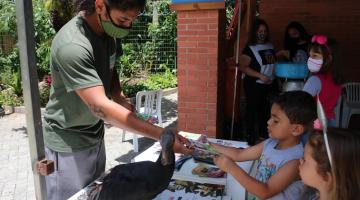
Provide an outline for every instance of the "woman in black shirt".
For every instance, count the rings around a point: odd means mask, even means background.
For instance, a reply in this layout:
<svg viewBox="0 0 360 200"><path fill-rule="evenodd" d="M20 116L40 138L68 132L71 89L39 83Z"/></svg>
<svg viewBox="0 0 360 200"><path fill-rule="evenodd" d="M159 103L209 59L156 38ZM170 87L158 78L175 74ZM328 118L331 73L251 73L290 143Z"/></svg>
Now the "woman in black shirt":
<svg viewBox="0 0 360 200"><path fill-rule="evenodd" d="M274 80L274 65L276 61L274 47L269 41L269 29L267 23L263 20L259 19L254 22L251 32L249 36L249 40L240 57L240 69L244 74L244 87L246 99L246 129L248 136L248 143L251 145L255 144L261 137L266 138L268 137L267 128L267 121L270 116L270 106L269 97L277 92L277 84Z"/></svg>

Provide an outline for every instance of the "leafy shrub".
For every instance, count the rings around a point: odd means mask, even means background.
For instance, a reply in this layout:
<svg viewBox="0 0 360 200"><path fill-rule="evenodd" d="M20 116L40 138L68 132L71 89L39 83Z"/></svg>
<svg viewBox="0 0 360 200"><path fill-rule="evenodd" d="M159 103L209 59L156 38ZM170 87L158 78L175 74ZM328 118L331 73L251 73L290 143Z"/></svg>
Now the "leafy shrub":
<svg viewBox="0 0 360 200"><path fill-rule="evenodd" d="M145 81L142 82L142 83L146 88L148 90L155 90L168 88L172 88L177 86L177 79L175 75L168 70L164 73L151 74Z"/></svg>
<svg viewBox="0 0 360 200"><path fill-rule="evenodd" d="M14 106L18 106L23 104L23 100L22 97L18 97L15 93L13 88L10 87L5 89L1 91L0 92L0 103L1 105Z"/></svg>
<svg viewBox="0 0 360 200"><path fill-rule="evenodd" d="M138 81L132 84L128 84L130 83L129 79L128 81L122 81L122 86L124 94L128 97L133 97L135 96L137 92L145 90L156 90L169 88L173 88L177 86L177 77L168 69L163 73L158 73L149 75L145 80Z"/></svg>

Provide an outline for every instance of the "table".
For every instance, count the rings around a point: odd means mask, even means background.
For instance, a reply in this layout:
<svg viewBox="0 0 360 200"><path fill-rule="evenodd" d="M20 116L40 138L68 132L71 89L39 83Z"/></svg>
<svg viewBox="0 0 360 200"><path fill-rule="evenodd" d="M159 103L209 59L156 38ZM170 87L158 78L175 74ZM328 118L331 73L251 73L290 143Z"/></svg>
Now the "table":
<svg viewBox="0 0 360 200"><path fill-rule="evenodd" d="M196 166L196 163L191 159L186 162L180 170L174 172L173 179L176 179L192 181L203 183L209 183L225 185L226 183L226 195L230 197L233 200L244 200L246 197L246 192L244 188L229 174L227 174L227 177L222 179L209 178L197 177L191 173L192 168ZM161 148L159 142L153 143L153 145L133 159L132 162L148 161L156 161L159 155L157 153ZM81 190L68 199L71 200L86 200L87 195L88 193L96 182L95 181L86 187ZM227 140L222 140L209 138L210 142L220 143L226 145L231 145L235 147L241 147L245 148L248 147L247 143L243 142ZM249 174L253 166L253 161L248 161L246 162L238 162L237 164L242 168ZM187 133L183 132L179 134L186 135ZM176 154L176 159L181 155ZM193 136L193 134L190 136L189 137Z"/></svg>
<svg viewBox="0 0 360 200"><path fill-rule="evenodd" d="M175 179L185 180L198 182L203 183L211 183L226 184L226 194L232 198L232 200L244 200L246 193L245 189L236 181L232 175L228 174L226 178L216 180L216 178L204 178L193 175L191 171L197 164L191 159L184 164L180 171L175 171L172 178ZM140 154L133 159L133 162L145 161L149 160L155 162L158 157L157 151L161 148L159 142L156 143ZM243 142L227 140L222 140L209 138L209 141L212 142L225 144L230 144L235 147L241 147L245 148L248 147L247 143ZM238 165L248 173L249 173L253 165L253 161L248 161L246 162L237 162ZM176 154L176 159L181 155Z"/></svg>

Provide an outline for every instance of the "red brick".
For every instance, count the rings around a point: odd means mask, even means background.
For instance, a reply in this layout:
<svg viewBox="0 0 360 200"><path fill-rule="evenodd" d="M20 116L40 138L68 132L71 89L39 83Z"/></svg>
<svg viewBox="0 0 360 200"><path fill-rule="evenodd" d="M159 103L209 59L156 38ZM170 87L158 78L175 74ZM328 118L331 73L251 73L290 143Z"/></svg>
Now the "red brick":
<svg viewBox="0 0 360 200"><path fill-rule="evenodd" d="M187 29L187 25L185 24L178 24L177 27L177 31L186 31Z"/></svg>
<svg viewBox="0 0 360 200"><path fill-rule="evenodd" d="M181 25L182 24L197 24L197 19L182 18L181 18L177 20L177 23Z"/></svg>
<svg viewBox="0 0 360 200"><path fill-rule="evenodd" d="M177 12L177 19L182 19L187 18L187 13L185 12Z"/></svg>
<svg viewBox="0 0 360 200"><path fill-rule="evenodd" d="M189 108L197 108L206 110L206 103L202 102L190 102L186 103L186 106Z"/></svg>
<svg viewBox="0 0 360 200"><path fill-rule="evenodd" d="M197 45L197 47L213 48L217 48L217 46L218 48L217 43L213 42L198 42Z"/></svg>
<svg viewBox="0 0 360 200"><path fill-rule="evenodd" d="M198 36L199 35L206 36L216 36L220 33L216 30L207 30L203 31L197 31ZM212 41L214 40L209 40ZM213 39L212 37L211 39Z"/></svg>
<svg viewBox="0 0 360 200"><path fill-rule="evenodd" d="M218 30L219 25L217 24L209 24L208 26L209 30Z"/></svg>
<svg viewBox="0 0 360 200"><path fill-rule="evenodd" d="M188 30L193 30L204 31L208 30L208 25L206 24L191 24L187 25Z"/></svg>
<svg viewBox="0 0 360 200"><path fill-rule="evenodd" d="M204 87L204 88L207 87L207 81L201 80L189 80L186 82L186 86L189 87L195 86Z"/></svg>
<svg viewBox="0 0 360 200"><path fill-rule="evenodd" d="M182 41L178 40L177 45L179 48L184 47L197 47L198 44L195 42Z"/></svg>
<svg viewBox="0 0 360 200"><path fill-rule="evenodd" d="M191 11L187 12L187 18L192 18L196 19L203 18L207 18L209 17L208 12L209 11Z"/></svg>
<svg viewBox="0 0 360 200"><path fill-rule="evenodd" d="M205 131L207 129L206 125L195 123L187 123L187 129L192 130L198 131L202 132L200 131Z"/></svg>
<svg viewBox="0 0 360 200"><path fill-rule="evenodd" d="M198 31L190 30L178 30L177 33L178 36L189 36L198 35Z"/></svg>
<svg viewBox="0 0 360 200"><path fill-rule="evenodd" d="M217 24L218 22L218 18L216 17L212 17L208 18L201 18L197 19L197 23L202 24L209 24L207 25L212 24Z"/></svg>
<svg viewBox="0 0 360 200"><path fill-rule="evenodd" d="M186 41L196 41L203 42L212 41L208 39L211 37L207 36L198 35L196 36L186 36Z"/></svg>

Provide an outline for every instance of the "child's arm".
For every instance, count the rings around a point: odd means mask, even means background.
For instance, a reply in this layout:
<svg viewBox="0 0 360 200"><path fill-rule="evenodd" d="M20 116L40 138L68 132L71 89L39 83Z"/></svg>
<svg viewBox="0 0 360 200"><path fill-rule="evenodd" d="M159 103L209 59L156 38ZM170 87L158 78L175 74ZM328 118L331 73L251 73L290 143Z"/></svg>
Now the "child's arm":
<svg viewBox="0 0 360 200"><path fill-rule="evenodd" d="M290 161L278 170L275 174L271 176L269 180L265 183L259 181L249 175L232 160L225 156L219 156L214 159L215 164L222 170L229 173L248 191L256 196L261 199L266 199L271 197L279 193L285 189L294 181L298 178L298 171L299 161L297 160Z"/></svg>
<svg viewBox="0 0 360 200"><path fill-rule="evenodd" d="M235 161L244 161L255 160L259 158L262 152L263 148L263 142L253 146L243 149L241 149L233 147L229 147L213 143L211 143L211 147L212 145L216 150L222 154L223 154Z"/></svg>

